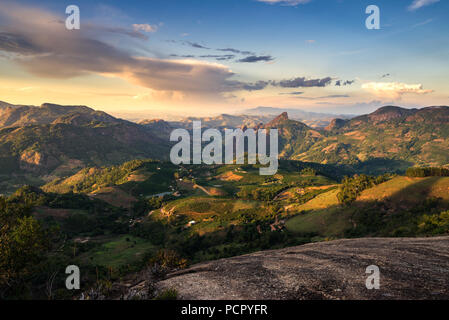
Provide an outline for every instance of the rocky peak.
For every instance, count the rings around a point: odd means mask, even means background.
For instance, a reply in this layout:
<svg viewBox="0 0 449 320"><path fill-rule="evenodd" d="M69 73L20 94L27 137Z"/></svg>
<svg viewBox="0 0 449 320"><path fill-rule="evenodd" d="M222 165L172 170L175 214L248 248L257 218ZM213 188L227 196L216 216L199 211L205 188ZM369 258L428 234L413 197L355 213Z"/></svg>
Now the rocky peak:
<svg viewBox="0 0 449 320"><path fill-rule="evenodd" d="M288 113L286 112L284 112L278 116L274 119L268 123L267 122L267 127L273 127L283 123L289 120Z"/></svg>
<svg viewBox="0 0 449 320"><path fill-rule="evenodd" d="M339 129L344 126L347 122L347 120L336 118L337 119L333 119L329 125L325 128L326 131L330 131Z"/></svg>

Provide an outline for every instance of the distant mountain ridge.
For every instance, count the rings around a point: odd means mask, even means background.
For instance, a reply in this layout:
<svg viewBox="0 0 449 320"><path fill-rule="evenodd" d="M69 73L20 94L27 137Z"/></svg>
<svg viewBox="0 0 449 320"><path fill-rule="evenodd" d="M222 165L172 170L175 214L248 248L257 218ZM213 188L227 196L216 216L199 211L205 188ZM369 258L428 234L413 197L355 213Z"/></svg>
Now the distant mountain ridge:
<svg viewBox="0 0 449 320"><path fill-rule="evenodd" d="M254 115L240 115L220 114L222 115L207 117L187 117L180 121L175 121L169 122L171 126L177 128L181 127L188 128L192 128L192 121L202 121L202 127L209 128L223 129L228 128L238 128L244 126L250 127L254 127L262 123L265 123L269 121L273 118L272 116Z"/></svg>
<svg viewBox="0 0 449 320"><path fill-rule="evenodd" d="M169 144L144 126L116 118L102 111L97 111L85 106L64 106L46 103L39 107L33 106L19 106L1 102L0 107L0 174L8 174L16 172L31 172L35 175L59 175L69 174L89 165L101 166L121 163L125 161L141 158L168 159Z"/></svg>
<svg viewBox="0 0 449 320"><path fill-rule="evenodd" d="M311 127L316 128L323 128L329 125L331 120L336 118L347 119L351 119L357 115L345 114L336 114L326 113L312 112L294 108L284 108L268 107L260 106L258 107L244 110L240 112L241 114L252 115L268 116L273 117L277 115L285 112L289 114L290 119L300 121L306 124Z"/></svg>
<svg viewBox="0 0 449 320"><path fill-rule="evenodd" d="M306 152L299 150L292 155L293 159L323 163L358 164L369 161L390 160L402 162L401 169L416 164L427 166L434 166L449 165L449 107L445 106L428 107L419 109L409 109L393 106L384 106L370 114L359 116L349 120L338 119L334 120L324 133L322 138Z"/></svg>
<svg viewBox="0 0 449 320"><path fill-rule="evenodd" d="M13 105L5 102L0 102L0 128L47 124L58 123L65 123L70 124L73 120L77 125L86 124L90 122L120 123L124 120L117 119L102 111L96 111L86 106L63 106L49 103L45 103L38 107L36 106Z"/></svg>
<svg viewBox="0 0 449 320"><path fill-rule="evenodd" d="M313 128L301 121L293 120L287 112L278 113L276 117L263 116L229 115L225 114L215 117L190 117L183 120L170 122L159 119L147 120L136 123L118 119L106 113L83 106L63 106L52 104L44 104L40 107L30 106L16 106L0 101L0 174L8 174L16 172L31 172L35 174L69 174L76 170L91 165L99 166L115 164L139 158L168 159L170 146L169 136L173 129L184 128L191 130L193 121L201 121L203 128L216 128L222 130L226 128L277 128L279 132L279 150L281 158L326 164L350 165L359 168L370 168L379 167L385 171L402 171L415 164L433 166L449 165L449 107L437 106L418 109L409 109L393 106L384 106L372 113L348 119L332 119L326 128Z"/></svg>

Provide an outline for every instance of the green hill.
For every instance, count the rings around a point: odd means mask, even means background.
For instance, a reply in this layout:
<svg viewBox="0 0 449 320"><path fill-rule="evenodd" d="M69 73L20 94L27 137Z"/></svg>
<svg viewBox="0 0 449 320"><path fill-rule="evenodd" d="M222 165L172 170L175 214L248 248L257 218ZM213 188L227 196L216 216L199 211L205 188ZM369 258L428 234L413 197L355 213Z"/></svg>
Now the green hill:
<svg viewBox="0 0 449 320"><path fill-rule="evenodd" d="M440 166L449 164L449 107L431 107L420 109L405 109L397 107L388 106L379 109L374 113L357 117L347 121L335 122L322 137L306 150L297 147L290 157L298 160L322 163L347 164L362 168L366 164L366 169L372 169L379 165L382 169L386 167L392 171L397 170L402 171L412 165Z"/></svg>
<svg viewBox="0 0 449 320"><path fill-rule="evenodd" d="M297 215L286 222L286 229L292 232L314 234L323 238L336 238L352 236L392 236L405 235L412 236L426 233L418 227L426 215L436 215L449 209L449 177L412 178L399 176L388 181L363 191L350 206L341 205L338 201L337 196L338 190L331 190L300 206L290 206L289 213L296 212Z"/></svg>
<svg viewBox="0 0 449 320"><path fill-rule="evenodd" d="M113 117L102 111L97 111L85 106L65 106L47 103L42 104L40 107L35 106L13 105L4 102L0 102L0 128L17 127L32 125L39 125L57 123L77 124L78 125L92 122L119 123L124 121Z"/></svg>
<svg viewBox="0 0 449 320"><path fill-rule="evenodd" d="M59 123L60 124L37 125L14 128L0 129L0 163L5 164L0 168L1 173L9 173L13 171L33 172L37 174L49 174L58 169L62 170L71 163L77 168L93 165L108 165L120 163L137 158L158 158L168 155L168 145L150 133L143 127L130 123L111 124L107 123L93 123L81 126Z"/></svg>

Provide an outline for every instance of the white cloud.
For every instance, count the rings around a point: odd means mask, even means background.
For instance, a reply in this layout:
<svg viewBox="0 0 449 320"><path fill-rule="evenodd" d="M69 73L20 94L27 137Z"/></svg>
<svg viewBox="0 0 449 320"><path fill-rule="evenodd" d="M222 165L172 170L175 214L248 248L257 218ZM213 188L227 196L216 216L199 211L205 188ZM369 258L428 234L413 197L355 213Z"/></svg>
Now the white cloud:
<svg viewBox="0 0 449 320"><path fill-rule="evenodd" d="M266 3L273 4L279 3L284 5L293 6L300 4L305 4L311 1L312 0L257 0L257 1Z"/></svg>
<svg viewBox="0 0 449 320"><path fill-rule="evenodd" d="M133 27L135 31L152 32L156 32L158 30L158 26L154 25L146 24L133 24Z"/></svg>
<svg viewBox="0 0 449 320"><path fill-rule="evenodd" d="M423 89L423 84L408 84L396 82L370 82L362 85L362 89L367 90L379 96L386 97L394 98L398 99L405 94L425 94L432 93L434 90L427 90Z"/></svg>
<svg viewBox="0 0 449 320"><path fill-rule="evenodd" d="M440 1L441 0L414 0L412 4L408 7L408 10L413 11L420 9L422 7L427 6Z"/></svg>

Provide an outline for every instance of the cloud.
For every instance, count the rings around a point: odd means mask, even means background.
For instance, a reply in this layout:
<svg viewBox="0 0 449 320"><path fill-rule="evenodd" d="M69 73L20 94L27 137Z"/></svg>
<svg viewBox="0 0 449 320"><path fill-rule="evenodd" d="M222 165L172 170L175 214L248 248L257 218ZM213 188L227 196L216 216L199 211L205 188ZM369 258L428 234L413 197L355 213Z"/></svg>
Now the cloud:
<svg viewBox="0 0 449 320"><path fill-rule="evenodd" d="M237 49L231 48L220 48L215 50L226 52L231 52L236 54L249 55L255 55L255 53L248 51L242 51Z"/></svg>
<svg viewBox="0 0 449 320"><path fill-rule="evenodd" d="M176 91L191 95L199 94L204 95L220 95L225 92L240 90L242 84L236 86L236 82L230 79L235 75L229 68L220 64L202 61L186 60L175 61L171 60L134 56L126 50L133 50L132 46L124 46L119 48L100 39L101 35L96 34L107 30L98 27L95 32L88 28L73 32L67 30L59 17L37 8L27 7L8 2L0 2L0 18L2 25L0 32L0 52L7 52L13 61L30 73L42 77L64 79L93 74L120 78L135 84L155 90L164 91Z"/></svg>
<svg viewBox="0 0 449 320"><path fill-rule="evenodd" d="M312 0L257 0L258 2L262 2L270 4L277 4L277 3L288 6L294 6L300 4L305 4L310 2Z"/></svg>
<svg viewBox="0 0 449 320"><path fill-rule="evenodd" d="M342 80L338 80L335 82L335 86L344 86L351 85L356 81L354 80L348 80L344 81Z"/></svg>
<svg viewBox="0 0 449 320"><path fill-rule="evenodd" d="M201 55L200 58L214 58L218 61L222 61L234 59L235 57L235 55Z"/></svg>
<svg viewBox="0 0 449 320"><path fill-rule="evenodd" d="M209 50L210 48L207 47L202 45L195 42L185 41L183 41L184 44L190 46L194 48L203 49Z"/></svg>
<svg viewBox="0 0 449 320"><path fill-rule="evenodd" d="M416 24L411 27L414 28L426 25L433 22L434 20L435 19L431 18L429 19L428 19L419 23Z"/></svg>
<svg viewBox="0 0 449 320"><path fill-rule="evenodd" d="M199 49L213 50L223 52L229 52L235 54L244 55L248 55L249 57L244 58L237 61L238 62L249 62L266 61L270 61L275 59L269 56L257 56L254 52L232 48L218 48L214 49L198 43L189 41L181 40L182 41L176 40L167 40L167 42L174 43L180 43L194 48ZM235 58L235 55L228 54L228 55L215 55L203 56L206 57L217 58L218 61L225 60L229 60Z"/></svg>
<svg viewBox="0 0 449 320"><path fill-rule="evenodd" d="M301 95L305 93L301 91L297 91L295 92L279 93L281 95Z"/></svg>
<svg viewBox="0 0 449 320"><path fill-rule="evenodd" d="M311 100L331 99L340 98L346 98L350 97L349 95L345 94L343 95L331 95L316 97L297 97L298 99Z"/></svg>
<svg viewBox="0 0 449 320"><path fill-rule="evenodd" d="M438 2L441 0L414 0L413 2L408 8L409 11L414 11L419 9L425 6L427 6Z"/></svg>
<svg viewBox="0 0 449 320"><path fill-rule="evenodd" d="M235 55L202 55L198 56L192 55L183 55L171 54L170 57L187 58L212 58L217 60L218 61L223 61L230 60L235 58Z"/></svg>
<svg viewBox="0 0 449 320"><path fill-rule="evenodd" d="M195 56L193 55L183 55L171 54L170 57L174 57L185 58L195 58Z"/></svg>
<svg viewBox="0 0 449 320"><path fill-rule="evenodd" d="M244 63L254 63L262 61L263 61L267 62L275 60L274 59L272 56L265 55L267 56L257 56L254 55L250 56L237 60L237 62Z"/></svg>
<svg viewBox="0 0 449 320"><path fill-rule="evenodd" d="M154 25L146 24L134 24L132 25L135 31L140 31L152 33L156 32L158 30L158 26Z"/></svg>
<svg viewBox="0 0 449 320"><path fill-rule="evenodd" d="M183 45L192 47L198 49L204 49L209 50L212 48L207 47L196 42L189 41L183 40L182 41L176 40L166 40L167 42L172 43L179 43Z"/></svg>
<svg viewBox="0 0 449 320"><path fill-rule="evenodd" d="M371 83L366 83L362 85L362 89L367 90L379 96L382 96L399 99L402 95L407 94L426 94L434 92L433 90L424 90L422 84L409 84L394 82L369 82Z"/></svg>
<svg viewBox="0 0 449 320"><path fill-rule="evenodd" d="M119 27L102 26L90 23L84 23L83 25L83 29L87 29L90 31L104 33L104 32L125 35L133 38L145 40L149 39L150 38L146 35L142 33L137 29L136 28L132 29L130 29Z"/></svg>
<svg viewBox="0 0 449 320"><path fill-rule="evenodd" d="M252 83L240 83L240 87L242 90L251 91L263 90L264 89L270 84L270 81L261 81L263 80Z"/></svg>
<svg viewBox="0 0 449 320"><path fill-rule="evenodd" d="M273 82L273 86L278 86L284 88L289 88L310 87L324 87L330 84L332 80L332 78L331 77L327 77L320 79L309 79L309 80L304 77L298 77L293 79L287 80L282 80L279 82Z"/></svg>

